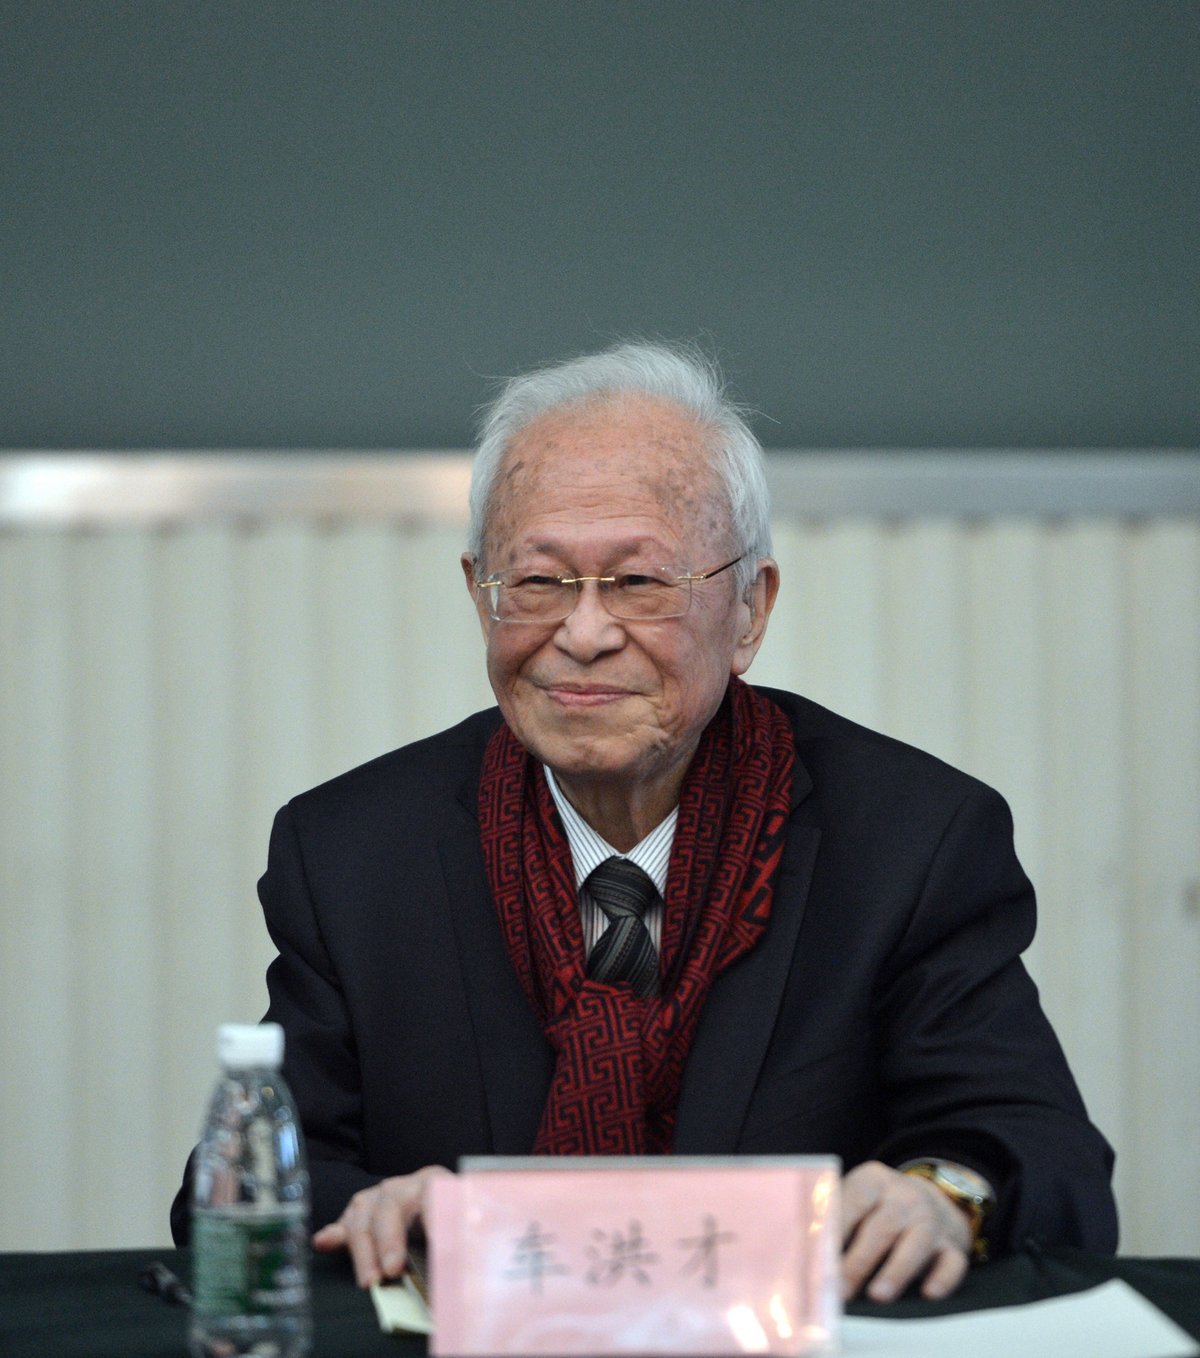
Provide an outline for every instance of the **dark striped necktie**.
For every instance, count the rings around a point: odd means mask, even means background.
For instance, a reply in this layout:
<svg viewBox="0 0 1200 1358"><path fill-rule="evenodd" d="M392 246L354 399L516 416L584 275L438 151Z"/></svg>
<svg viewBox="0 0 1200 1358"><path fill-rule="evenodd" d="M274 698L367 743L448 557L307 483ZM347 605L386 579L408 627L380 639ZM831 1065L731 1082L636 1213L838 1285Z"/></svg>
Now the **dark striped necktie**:
<svg viewBox="0 0 1200 1358"><path fill-rule="evenodd" d="M628 983L637 995L648 998L658 993L658 955L644 921L645 910L657 899L657 890L649 875L632 861L614 856L599 865L586 879L587 889L610 923L592 948L587 961L587 978L607 984Z"/></svg>

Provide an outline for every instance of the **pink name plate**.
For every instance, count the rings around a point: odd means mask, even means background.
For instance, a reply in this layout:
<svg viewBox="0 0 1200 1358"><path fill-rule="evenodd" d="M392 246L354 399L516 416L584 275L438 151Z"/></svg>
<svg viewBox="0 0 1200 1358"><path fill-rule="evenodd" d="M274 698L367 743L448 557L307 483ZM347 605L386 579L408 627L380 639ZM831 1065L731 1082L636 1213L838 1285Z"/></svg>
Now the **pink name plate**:
<svg viewBox="0 0 1200 1358"><path fill-rule="evenodd" d="M572 1158L464 1159L457 1175L435 1179L427 1214L434 1355L811 1354L837 1350L841 1315L840 1276L839 1162L833 1157L722 1157Z"/></svg>

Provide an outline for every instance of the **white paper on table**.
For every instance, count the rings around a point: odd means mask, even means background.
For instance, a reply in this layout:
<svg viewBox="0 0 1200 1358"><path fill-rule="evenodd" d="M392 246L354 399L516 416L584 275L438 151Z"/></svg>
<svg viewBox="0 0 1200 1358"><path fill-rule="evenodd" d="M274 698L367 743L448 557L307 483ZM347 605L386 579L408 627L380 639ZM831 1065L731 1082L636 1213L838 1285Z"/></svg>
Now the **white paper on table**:
<svg viewBox="0 0 1200 1358"><path fill-rule="evenodd" d="M1112 1280L1087 1291L1028 1304L925 1319L896 1320L846 1316L843 1321L843 1353L849 1358L959 1358L966 1354L973 1358L1108 1358L1196 1358L1200 1347L1187 1333L1122 1280Z"/></svg>
<svg viewBox="0 0 1200 1358"><path fill-rule="evenodd" d="M370 1293L381 1329L386 1333L399 1332L430 1334L433 1328L432 1319L423 1297L407 1272L394 1282L371 1286Z"/></svg>

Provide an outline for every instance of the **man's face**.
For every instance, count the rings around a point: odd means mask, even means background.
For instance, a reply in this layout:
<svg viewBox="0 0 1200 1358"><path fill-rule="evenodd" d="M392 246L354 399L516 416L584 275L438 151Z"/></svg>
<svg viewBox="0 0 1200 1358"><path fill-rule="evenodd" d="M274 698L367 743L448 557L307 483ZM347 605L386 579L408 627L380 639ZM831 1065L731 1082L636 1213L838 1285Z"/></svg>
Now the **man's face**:
<svg viewBox="0 0 1200 1358"><path fill-rule="evenodd" d="M673 800L702 731L719 705L731 674L743 673L757 651L775 590L775 563L767 563L754 590L754 608L738 595L732 570L693 586L691 608L684 616L654 621L622 621L609 615L594 583L585 584L572 615L559 623L533 624L492 621L480 590L477 605L486 641L489 678L508 725L529 751L553 768L565 788ZM488 573L518 568L537 574L595 576L644 567L670 567L673 574L708 571L736 555L725 506L703 452L703 431L690 416L671 403L631 396L614 405L550 412L523 430L508 449L498 477L487 532L487 559L480 567ZM473 564L464 557L468 584Z"/></svg>

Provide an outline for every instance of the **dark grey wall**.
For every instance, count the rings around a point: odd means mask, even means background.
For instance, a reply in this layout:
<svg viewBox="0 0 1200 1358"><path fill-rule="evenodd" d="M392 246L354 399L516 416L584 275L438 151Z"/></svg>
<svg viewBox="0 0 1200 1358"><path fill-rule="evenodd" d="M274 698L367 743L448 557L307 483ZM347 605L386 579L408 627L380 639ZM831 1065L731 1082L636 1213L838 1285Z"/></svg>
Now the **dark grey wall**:
<svg viewBox="0 0 1200 1358"><path fill-rule="evenodd" d="M752 0L544 0L540 3L235 0L62 3L3 0L0 444L11 447L464 446L489 377L631 332L707 338L746 399L771 416L758 427L770 446L1200 446L1199 4L1166 2L756 3Z"/></svg>

